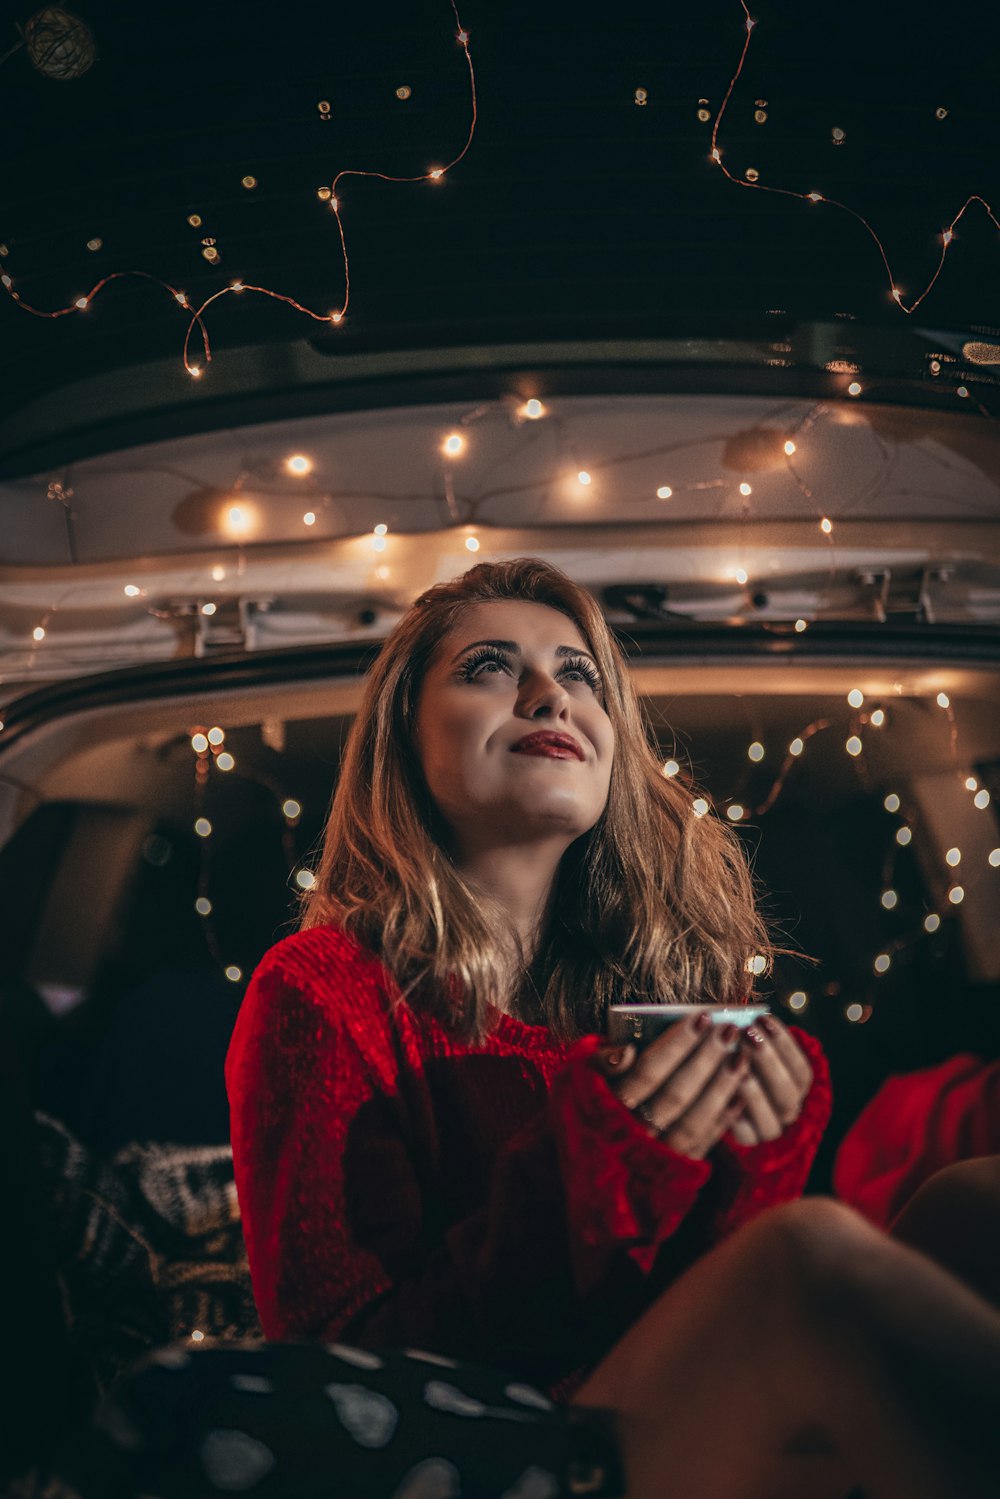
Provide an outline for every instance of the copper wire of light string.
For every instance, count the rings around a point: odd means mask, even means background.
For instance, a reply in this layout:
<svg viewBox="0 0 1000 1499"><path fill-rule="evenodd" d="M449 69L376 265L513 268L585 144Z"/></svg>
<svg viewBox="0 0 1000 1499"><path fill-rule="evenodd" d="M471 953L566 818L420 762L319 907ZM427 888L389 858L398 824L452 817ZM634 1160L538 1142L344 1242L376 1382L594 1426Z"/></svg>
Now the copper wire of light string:
<svg viewBox="0 0 1000 1499"><path fill-rule="evenodd" d="M183 356L185 369L195 377L202 372L189 362L189 343L195 325L209 306L221 297L230 294L256 293L281 302L318 322L334 325L340 324L346 315L350 299L350 265L337 188L343 178L352 176L373 178L387 182L406 183L439 180L463 158L470 148L476 127L478 111L475 75L469 47L469 37L460 20L455 1L450 0L458 28L457 39L463 48L470 75L471 117L468 135L462 150L446 165L417 175L401 176L359 169L342 169L334 178L330 188L330 205L336 218L343 258L345 292L342 308L331 313L318 313L300 303L293 297L262 287L238 281L214 293L203 302L192 318L184 343ZM211 361L211 353L206 344L206 363Z"/></svg>
<svg viewBox="0 0 1000 1499"><path fill-rule="evenodd" d="M478 111L475 77L469 46L469 35L461 22L455 0L449 0L458 28L457 39L463 49L469 71L471 95L471 117L468 135L462 150L444 166L413 176L399 176L358 169L345 169L338 173L332 184L330 203L336 217L343 256L345 292L342 308L330 313L318 313L289 295L238 280L207 297L197 309L193 311L186 294L149 272L142 270L115 271L101 278L87 293L76 298L66 306L48 310L27 303L14 288L12 278L0 259L0 286L17 306L36 317L52 320L87 310L94 299L110 282L127 277L135 277L151 281L164 288L182 309L192 313L183 346L183 364L188 374L196 378L202 374L201 366L190 361L190 341L196 327L200 331L206 365L212 361L211 345L203 316L208 307L222 296L247 292L257 293L283 303L318 322L334 325L341 323L347 310L350 294L349 257L336 189L341 179L350 176L371 177L390 182L414 182L440 180L463 158L470 148L476 127Z"/></svg>
<svg viewBox="0 0 1000 1499"><path fill-rule="evenodd" d="M740 187L794 198L811 203L825 203L844 211L861 224L875 243L887 273L891 298L906 314L911 315L928 295L941 273L947 253L955 238L954 229L972 203L980 203L994 226L1000 231L1000 222L987 201L978 194L970 195L942 234L942 247L938 265L923 291L909 304L904 303L901 290L896 284L889 259L882 241L870 222L860 213L846 204L816 192L807 193L737 177L724 165L718 139L721 122L745 65L753 32L758 24L751 16L745 0L739 0L745 16L746 35L738 65L732 77L713 125L710 158L720 169L729 181Z"/></svg>

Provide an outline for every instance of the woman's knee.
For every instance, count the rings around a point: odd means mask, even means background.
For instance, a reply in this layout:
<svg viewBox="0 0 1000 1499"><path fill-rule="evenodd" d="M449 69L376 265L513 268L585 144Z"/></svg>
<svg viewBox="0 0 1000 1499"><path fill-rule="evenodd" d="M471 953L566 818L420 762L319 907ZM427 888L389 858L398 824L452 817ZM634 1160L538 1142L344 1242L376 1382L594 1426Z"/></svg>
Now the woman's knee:
<svg viewBox="0 0 1000 1499"><path fill-rule="evenodd" d="M951 1201L958 1197L985 1202L994 1200L1000 1209L1000 1155L968 1158L942 1168L924 1181L912 1199L939 1196Z"/></svg>
<svg viewBox="0 0 1000 1499"><path fill-rule="evenodd" d="M856 1298L859 1288L866 1286L885 1268L883 1263L893 1252L885 1236L853 1209L829 1197L811 1197L774 1208L760 1218L756 1224L763 1248L773 1256L777 1280L800 1306L822 1309L843 1304L845 1298Z"/></svg>

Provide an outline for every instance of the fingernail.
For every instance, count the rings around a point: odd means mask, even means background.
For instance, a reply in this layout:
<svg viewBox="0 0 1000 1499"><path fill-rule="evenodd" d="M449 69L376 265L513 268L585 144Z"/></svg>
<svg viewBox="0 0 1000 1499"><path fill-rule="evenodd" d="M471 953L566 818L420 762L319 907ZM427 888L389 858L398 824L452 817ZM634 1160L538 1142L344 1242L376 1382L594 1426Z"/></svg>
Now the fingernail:
<svg viewBox="0 0 1000 1499"><path fill-rule="evenodd" d="M721 1029L720 1038L725 1044L731 1044L736 1038L738 1033L736 1025L728 1024Z"/></svg>
<svg viewBox="0 0 1000 1499"><path fill-rule="evenodd" d="M712 1022L709 1014L703 1011L697 1017L694 1022L694 1031L702 1033L708 1029Z"/></svg>
<svg viewBox="0 0 1000 1499"><path fill-rule="evenodd" d="M768 1015L761 1018L759 1024L768 1034L772 1035L776 1033L777 1027L775 1020L772 1016Z"/></svg>
<svg viewBox="0 0 1000 1499"><path fill-rule="evenodd" d="M615 1068L621 1064L623 1057L623 1052L620 1050L614 1050L604 1054L603 1060L608 1067Z"/></svg>
<svg viewBox="0 0 1000 1499"><path fill-rule="evenodd" d="M762 1045L764 1041L764 1036L755 1027L751 1027L746 1030L745 1034L747 1039L754 1047L758 1047Z"/></svg>

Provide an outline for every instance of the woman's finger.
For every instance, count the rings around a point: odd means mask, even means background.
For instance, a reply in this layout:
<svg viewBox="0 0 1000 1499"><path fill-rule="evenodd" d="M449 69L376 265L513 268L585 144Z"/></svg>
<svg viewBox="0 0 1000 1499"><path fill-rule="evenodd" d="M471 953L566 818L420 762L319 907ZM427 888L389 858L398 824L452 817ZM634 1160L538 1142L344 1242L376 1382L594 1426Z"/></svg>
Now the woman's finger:
<svg viewBox="0 0 1000 1499"><path fill-rule="evenodd" d="M777 1139L782 1133L784 1127L760 1081L752 1069L743 1080L738 1094L745 1104L747 1118L762 1141Z"/></svg>
<svg viewBox="0 0 1000 1499"><path fill-rule="evenodd" d="M784 1127L798 1117L806 1091L792 1076L770 1037L755 1025L745 1031L743 1041L744 1050L751 1059L754 1071L767 1094L774 1112Z"/></svg>
<svg viewBox="0 0 1000 1499"><path fill-rule="evenodd" d="M759 1024L769 1037L791 1076L804 1093L808 1092L813 1080L812 1067L804 1051L790 1031L773 1014L762 1018Z"/></svg>
<svg viewBox="0 0 1000 1499"><path fill-rule="evenodd" d="M675 1023L639 1053L634 1064L614 1087L625 1105L632 1109L653 1096L667 1080L678 1075L684 1064L696 1055L704 1043L713 1039L709 1034L711 1023L706 1024L707 1017L697 1015Z"/></svg>
<svg viewBox="0 0 1000 1499"><path fill-rule="evenodd" d="M638 1110L651 1126L661 1132L669 1128L691 1107L714 1077L722 1063L731 1053L732 1044L736 1037L735 1028L712 1028L703 1038L699 1035L695 1049L664 1078L658 1068L654 1086L650 1088L650 1076L641 1072L642 1056L619 1086L619 1096L629 1109Z"/></svg>
<svg viewBox="0 0 1000 1499"><path fill-rule="evenodd" d="M737 1052L722 1057L716 1070L702 1091L670 1127L661 1130L661 1137L678 1153L697 1159L703 1158L738 1115L742 1106L735 1098L750 1069L748 1060ZM645 1115L656 1121L657 1103L655 1099Z"/></svg>

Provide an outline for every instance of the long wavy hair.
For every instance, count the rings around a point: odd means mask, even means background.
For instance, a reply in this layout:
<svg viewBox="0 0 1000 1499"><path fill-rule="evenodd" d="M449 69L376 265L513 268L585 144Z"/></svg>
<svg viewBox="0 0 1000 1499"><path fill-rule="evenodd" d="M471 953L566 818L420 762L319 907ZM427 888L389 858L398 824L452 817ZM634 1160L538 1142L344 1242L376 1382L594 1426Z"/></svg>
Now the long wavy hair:
<svg viewBox="0 0 1000 1499"><path fill-rule="evenodd" d="M667 778L620 649L592 595L557 568L537 558L478 564L454 580L432 586L417 599L388 635L368 676L361 705L348 737L312 887L303 898L301 926L337 925L383 961L408 1003L436 1014L468 1039L480 1040L490 1031L497 1009L506 1009L567 1039L603 1028L606 1007L613 1002L731 1003L749 999L756 974L770 971L774 950L757 907L750 869L737 834L714 815L698 815L692 808L699 792L684 776ZM574 622L600 668L615 744L607 804L595 826L570 844L558 867L551 917L529 966L492 900L462 875L449 852L449 830L432 802L411 733L421 686L436 649L471 605L521 599L555 608Z"/></svg>

